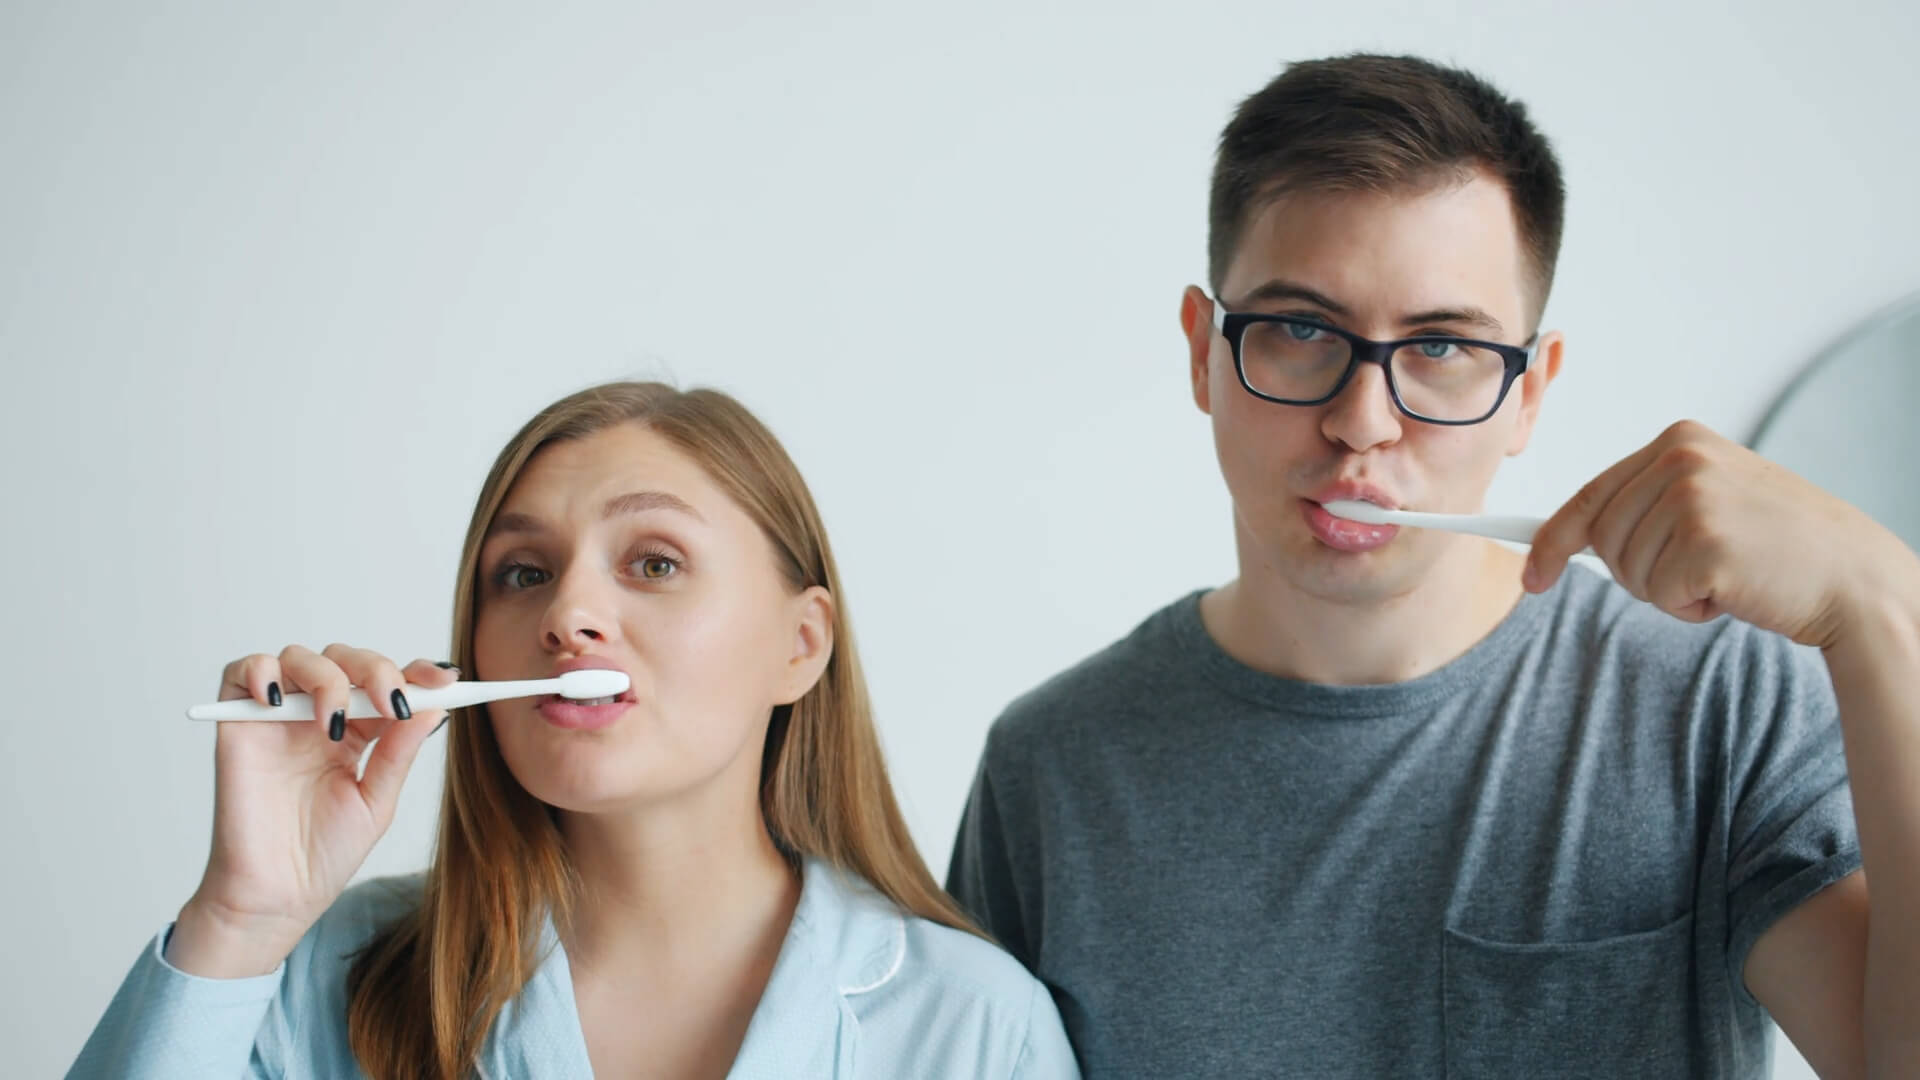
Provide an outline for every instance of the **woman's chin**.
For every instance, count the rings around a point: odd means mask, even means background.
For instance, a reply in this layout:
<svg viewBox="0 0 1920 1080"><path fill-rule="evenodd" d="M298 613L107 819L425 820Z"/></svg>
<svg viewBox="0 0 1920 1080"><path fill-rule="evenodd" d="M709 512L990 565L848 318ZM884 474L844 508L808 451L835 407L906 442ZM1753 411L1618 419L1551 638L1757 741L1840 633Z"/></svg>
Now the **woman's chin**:
<svg viewBox="0 0 1920 1080"><path fill-rule="evenodd" d="M657 775L642 762L620 760L620 755L610 755L604 747L590 753L574 747L541 747L525 755L507 754L509 769L524 788L544 803L561 810L580 813L603 813L635 808L671 798L680 785Z"/></svg>
<svg viewBox="0 0 1920 1080"><path fill-rule="evenodd" d="M543 778L540 782L523 785L540 801L558 810L578 814L614 814L639 810L668 801L670 794L633 782L630 778L569 776L564 778Z"/></svg>

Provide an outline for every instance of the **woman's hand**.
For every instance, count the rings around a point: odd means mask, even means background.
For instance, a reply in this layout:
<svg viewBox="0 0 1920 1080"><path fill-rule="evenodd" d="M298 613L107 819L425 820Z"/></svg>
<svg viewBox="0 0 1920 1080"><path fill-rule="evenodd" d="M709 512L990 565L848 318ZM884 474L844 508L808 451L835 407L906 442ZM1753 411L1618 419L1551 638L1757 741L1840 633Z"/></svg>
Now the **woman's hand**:
<svg viewBox="0 0 1920 1080"><path fill-rule="evenodd" d="M258 654L233 662L222 673L221 700L246 697L276 705L284 693L307 692L315 701L312 721L221 721L217 730L215 817L211 852L200 886L181 912L166 950L169 963L191 974L224 979L272 972L344 889L393 818L399 792L418 748L443 718L440 709L412 715L401 688L407 683L436 688L458 680L458 672L419 660L402 670L377 653L334 644L321 653L291 645L276 656ZM352 687L361 687L382 711L381 718L345 720L343 716ZM375 744L360 776L355 771L370 742Z"/></svg>

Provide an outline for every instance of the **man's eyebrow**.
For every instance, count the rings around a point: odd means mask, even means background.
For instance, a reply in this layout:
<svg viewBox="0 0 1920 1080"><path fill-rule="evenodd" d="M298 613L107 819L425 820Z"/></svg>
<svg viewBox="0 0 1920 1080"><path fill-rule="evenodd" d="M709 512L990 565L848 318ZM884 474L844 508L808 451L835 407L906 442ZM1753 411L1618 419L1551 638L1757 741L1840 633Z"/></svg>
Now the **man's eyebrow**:
<svg viewBox="0 0 1920 1080"><path fill-rule="evenodd" d="M1303 285L1282 279L1272 279L1248 292L1232 311L1250 310L1254 305L1275 303L1288 300L1304 302L1321 308L1336 316L1347 317L1350 313L1346 307L1322 293ZM1471 325L1496 337L1504 332L1504 325L1485 310L1471 305L1460 305L1411 313L1398 320L1403 327L1449 323Z"/></svg>
<svg viewBox="0 0 1920 1080"><path fill-rule="evenodd" d="M1415 313L1402 317L1402 326L1429 325L1443 323L1467 324L1486 332L1489 336L1497 338L1504 333L1503 323L1484 310L1470 305L1452 308L1444 308Z"/></svg>
<svg viewBox="0 0 1920 1080"><path fill-rule="evenodd" d="M1322 308L1335 315L1344 317L1351 314L1346 307L1317 291L1302 285L1281 279L1272 279L1248 292L1232 310L1236 311L1251 310L1252 305L1290 300L1302 301Z"/></svg>
<svg viewBox="0 0 1920 1080"><path fill-rule="evenodd" d="M608 500L601 511L604 520L628 514L665 510L684 514L704 523L706 519L691 505L681 498L670 493L657 491L637 491L623 494ZM504 512L497 515L487 533L488 537L507 534L540 534L548 531L547 525L533 515L517 512Z"/></svg>

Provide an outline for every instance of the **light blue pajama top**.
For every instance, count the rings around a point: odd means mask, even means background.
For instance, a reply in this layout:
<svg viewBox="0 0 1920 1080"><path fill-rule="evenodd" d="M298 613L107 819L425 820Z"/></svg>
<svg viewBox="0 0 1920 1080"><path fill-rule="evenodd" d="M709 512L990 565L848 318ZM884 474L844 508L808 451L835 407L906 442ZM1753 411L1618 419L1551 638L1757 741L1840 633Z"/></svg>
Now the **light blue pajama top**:
<svg viewBox="0 0 1920 1080"><path fill-rule="evenodd" d="M978 938L905 913L859 878L812 859L804 863L802 897L729 1077L737 1080L950 1078L954 1080L1078 1078L1059 1013L1046 988L1008 954ZM205 1080L209 1078L363 1078L347 1044L345 977L354 951L420 901L423 874L363 881L344 892L275 972L253 978L211 979L185 974L165 962L167 927L135 963L68 1074L70 1080ZM485 1080L580 1079L593 1075L573 996L569 964L549 918L544 931L545 959L520 994L502 1010L485 1041L475 1075Z"/></svg>

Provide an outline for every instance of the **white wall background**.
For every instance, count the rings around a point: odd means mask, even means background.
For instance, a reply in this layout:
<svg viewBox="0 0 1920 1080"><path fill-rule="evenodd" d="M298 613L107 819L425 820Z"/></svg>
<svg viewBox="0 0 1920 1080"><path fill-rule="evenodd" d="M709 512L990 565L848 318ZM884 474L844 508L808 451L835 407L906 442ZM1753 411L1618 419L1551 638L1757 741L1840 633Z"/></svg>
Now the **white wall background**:
<svg viewBox="0 0 1920 1080"><path fill-rule="evenodd" d="M985 728L1010 697L1115 637L1174 595L1232 574L1226 503L1203 420L1186 399L1177 292L1204 275L1205 196L1212 141L1232 107L1290 60L1359 48L1414 50L1478 69L1530 103L1569 170L1571 218L1550 319L1572 343L1533 450L1499 477L1489 507L1542 512L1676 418L1692 415L1742 439L1796 369L1855 320L1920 285L1919 9L1907 0L1824 4L1675 2L1567 8L1528 3L812 5L272 5L6 1L0 8L0 562L8 572L0 659L11 694L0 752L0 957L15 989L0 1021L10 1076L64 1071L136 952L191 892L206 857L213 731L179 719L233 655L340 639L408 656L444 652L455 544L491 454L534 408L607 377L661 374L733 390L772 423L810 477L839 549L896 779L924 854L941 871ZM423 864L441 775L430 746L366 875Z"/></svg>

